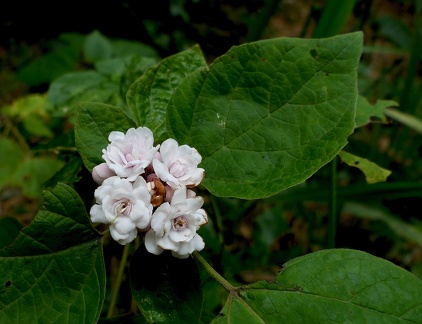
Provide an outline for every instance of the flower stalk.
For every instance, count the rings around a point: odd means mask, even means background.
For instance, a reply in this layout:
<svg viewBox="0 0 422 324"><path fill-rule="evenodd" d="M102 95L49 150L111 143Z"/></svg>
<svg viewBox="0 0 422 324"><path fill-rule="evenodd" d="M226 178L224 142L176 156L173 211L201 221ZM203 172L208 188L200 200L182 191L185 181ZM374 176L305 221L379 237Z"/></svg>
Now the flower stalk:
<svg viewBox="0 0 422 324"><path fill-rule="evenodd" d="M192 255L197 261L201 263L201 264L210 276L212 277L220 284L230 293L234 293L237 289L232 285L217 272L200 254L200 253L196 251L192 253Z"/></svg>

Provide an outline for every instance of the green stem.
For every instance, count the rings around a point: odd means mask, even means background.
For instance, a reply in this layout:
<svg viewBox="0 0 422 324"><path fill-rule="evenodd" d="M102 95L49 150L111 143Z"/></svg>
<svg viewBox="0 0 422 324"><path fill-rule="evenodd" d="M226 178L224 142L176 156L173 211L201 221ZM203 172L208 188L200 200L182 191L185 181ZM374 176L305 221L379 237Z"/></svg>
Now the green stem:
<svg viewBox="0 0 422 324"><path fill-rule="evenodd" d="M335 248L335 241L337 221L337 159L337 155L331 162L331 179L329 197L330 204L329 208L328 231L328 245L327 243L328 248Z"/></svg>
<svg viewBox="0 0 422 324"><path fill-rule="evenodd" d="M210 276L212 277L220 284L230 293L234 292L235 291L235 287L233 286L225 279L218 273L212 267L199 253L199 252L195 251L192 255L197 261L201 263L201 264Z"/></svg>
<svg viewBox="0 0 422 324"><path fill-rule="evenodd" d="M116 304L117 298L119 292L122 279L123 275L126 265L128 257L129 252L130 244L126 244L124 248L122 258L120 263L118 272L116 280L112 289L112 295L107 315L107 318L111 318L113 315L114 309Z"/></svg>

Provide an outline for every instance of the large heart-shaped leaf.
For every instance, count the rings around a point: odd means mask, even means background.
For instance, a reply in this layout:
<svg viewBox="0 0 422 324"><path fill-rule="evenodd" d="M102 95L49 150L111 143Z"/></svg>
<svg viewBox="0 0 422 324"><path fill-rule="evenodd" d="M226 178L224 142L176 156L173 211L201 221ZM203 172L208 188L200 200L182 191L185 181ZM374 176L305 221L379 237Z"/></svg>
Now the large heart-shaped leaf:
<svg viewBox="0 0 422 324"><path fill-rule="evenodd" d="M158 256L148 253L143 245L133 255L130 262L130 275L132 294L142 313L149 323L198 323L200 319L203 300L199 274L198 270L195 263L192 258L185 259L181 260L174 257L169 253L164 253Z"/></svg>
<svg viewBox="0 0 422 324"><path fill-rule="evenodd" d="M0 323L96 323L100 315L105 293L105 273L103 255L99 235L91 225L83 203L79 196L67 185L59 184L51 191L45 194L45 204L47 209L39 212L30 226L23 229L12 244L0 250L0 316Z"/></svg>
<svg viewBox="0 0 422 324"><path fill-rule="evenodd" d="M97 103L87 103L81 104L78 110L75 126L75 143L78 150L86 167L91 170L97 165L104 162L101 158L102 154L102 149L105 149L109 143L108 138L111 131L121 131L125 133L130 128L135 126L134 122L121 108Z"/></svg>
<svg viewBox="0 0 422 324"><path fill-rule="evenodd" d="M284 189L304 181L336 155L347 144L347 137L353 132L357 91L357 68L362 46L362 33L358 32L319 40L282 38L261 41L231 48L228 53L218 58L211 66L209 71L195 72L180 84L170 101L167 113L167 128L178 141L196 147L203 157L202 166L207 172L203 184L216 196L228 196L251 199L270 196Z"/></svg>
<svg viewBox="0 0 422 324"><path fill-rule="evenodd" d="M419 322L422 317L422 281L409 272L387 261L363 252L344 249L320 251L291 260L284 267L274 282L260 282L247 286L238 288L231 293L220 315L215 319L214 323L237 323L248 319L248 323L382 323Z"/></svg>
<svg viewBox="0 0 422 324"><path fill-rule="evenodd" d="M127 104L134 114L138 125L148 127L152 130L157 141L161 141L167 139L167 133L165 125L165 119L168 103L175 90L182 80L195 71L207 66L199 46L195 46L190 49L169 57L163 60L158 64L148 70L137 80L130 87L127 94Z"/></svg>

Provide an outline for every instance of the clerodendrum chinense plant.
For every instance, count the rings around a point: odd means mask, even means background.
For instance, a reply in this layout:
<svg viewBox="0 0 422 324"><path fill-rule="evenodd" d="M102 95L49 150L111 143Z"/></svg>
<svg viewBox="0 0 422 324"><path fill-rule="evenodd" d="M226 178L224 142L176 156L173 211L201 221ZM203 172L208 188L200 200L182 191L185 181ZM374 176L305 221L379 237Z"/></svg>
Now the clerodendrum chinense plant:
<svg viewBox="0 0 422 324"><path fill-rule="evenodd" d="M337 155L354 129L357 97L357 69L362 47L362 32L323 39L270 39L234 47L208 67L198 46L163 60L150 68L131 85L126 95L126 103L119 107L98 103L80 103L75 120L76 146L88 170L104 163L102 150L109 145L109 133L124 135L131 128L147 127L153 133L155 145L171 138L181 145L197 149L202 158L199 168L206 170L202 184L213 196L255 199L268 197L304 181ZM343 249L324 250L294 259L285 264L274 282L261 281L251 285L235 287L218 274L197 251L204 246L191 245L187 255L178 250L185 259L174 258L169 252L157 256L147 252L142 244L133 255L129 264L132 294L141 314L136 318L141 322L171 323L178 322L202 322L203 296L197 268L197 261L229 292L227 300L214 323L289 323L332 322L375 323L420 322L422 318L422 283L415 276L385 260L358 251ZM39 212L31 225L23 230L12 244L0 250L0 323L95 323L99 319L105 297L106 278L101 236L94 228L78 194L67 185L60 184L44 193L44 208ZM135 185L122 178L130 193L141 190L147 219L154 216L145 195L150 192L159 198L171 189L163 189L169 179L170 165L163 177L155 184L161 188L157 191L143 180ZM119 200L113 207L119 222L95 215L118 230L132 210L131 200L125 196L127 200ZM171 222L172 229L185 229L190 220L180 213L180 218ZM153 251L161 253L160 238L157 232L150 234ZM127 229L131 236L125 236L119 243L126 244L138 233L130 223ZM163 170L162 157L155 155L155 167ZM145 163L140 169L153 173ZM103 189L103 198L113 191ZM199 211L199 216L206 220L205 211ZM167 204L166 209L171 213L174 206ZM188 196L184 188L182 200ZM124 163L133 161L131 155Z"/></svg>

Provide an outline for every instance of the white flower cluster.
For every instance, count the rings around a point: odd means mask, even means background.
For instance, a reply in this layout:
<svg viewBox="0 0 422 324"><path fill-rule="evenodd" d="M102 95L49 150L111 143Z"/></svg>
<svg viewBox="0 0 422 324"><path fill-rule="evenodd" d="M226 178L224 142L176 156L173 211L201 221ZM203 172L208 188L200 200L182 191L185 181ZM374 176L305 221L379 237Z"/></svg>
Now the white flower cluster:
<svg viewBox="0 0 422 324"><path fill-rule="evenodd" d="M105 163L96 166L92 173L93 179L100 185L95 192L96 204L92 206L90 213L92 221L106 224L110 224L110 233L113 239L124 245L134 240L139 233L145 233L145 246L149 252L157 255L166 250L171 250L174 256L180 258L186 258L194 251L200 251L205 247L202 238L195 232L208 221L206 212L201 208L204 202L202 197L196 196L195 192L189 189L199 185L204 176L204 169L197 167L202 158L196 150L186 145L180 145L173 139L167 139L160 145L154 146L154 139L151 131L148 127L130 128L125 134L118 131L111 132L108 139L110 143L106 148L102 150Z"/></svg>

